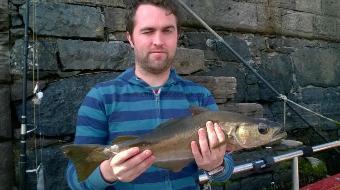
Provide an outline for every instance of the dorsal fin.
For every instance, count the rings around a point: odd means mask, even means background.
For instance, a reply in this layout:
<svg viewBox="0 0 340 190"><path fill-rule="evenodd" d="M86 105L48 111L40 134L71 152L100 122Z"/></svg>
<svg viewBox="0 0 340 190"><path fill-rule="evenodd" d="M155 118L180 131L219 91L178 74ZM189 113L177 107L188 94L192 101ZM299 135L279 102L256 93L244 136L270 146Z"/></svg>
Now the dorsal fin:
<svg viewBox="0 0 340 190"><path fill-rule="evenodd" d="M134 136L132 135L130 136L118 136L117 138L113 139L112 144L119 144L130 140L134 140L138 138L138 136Z"/></svg>
<svg viewBox="0 0 340 190"><path fill-rule="evenodd" d="M195 106L190 106L190 110L193 116L196 115L197 115L204 112L211 111L208 109L203 107Z"/></svg>

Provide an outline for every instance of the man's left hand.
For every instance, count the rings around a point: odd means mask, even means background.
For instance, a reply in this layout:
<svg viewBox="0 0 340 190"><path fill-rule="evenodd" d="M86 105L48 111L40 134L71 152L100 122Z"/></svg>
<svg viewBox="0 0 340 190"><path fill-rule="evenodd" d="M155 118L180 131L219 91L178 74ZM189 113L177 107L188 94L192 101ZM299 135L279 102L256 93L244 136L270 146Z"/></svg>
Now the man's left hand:
<svg viewBox="0 0 340 190"><path fill-rule="evenodd" d="M200 128L198 132L199 138L199 147L197 142L196 141L192 141L191 143L191 147L193 155L198 166L200 168L207 171L210 171L222 165L223 164L224 156L226 152L226 144L225 144L218 146L218 144L223 143L225 140L225 136L220 126L216 123L214 123L210 121L209 120L206 124L206 129L202 128Z"/></svg>

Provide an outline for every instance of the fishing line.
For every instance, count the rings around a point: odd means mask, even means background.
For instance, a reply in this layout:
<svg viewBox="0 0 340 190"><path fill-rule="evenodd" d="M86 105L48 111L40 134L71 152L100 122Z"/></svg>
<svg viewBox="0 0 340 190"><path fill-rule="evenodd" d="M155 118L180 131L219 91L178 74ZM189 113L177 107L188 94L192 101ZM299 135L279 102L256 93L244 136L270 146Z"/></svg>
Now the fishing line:
<svg viewBox="0 0 340 190"><path fill-rule="evenodd" d="M253 74L265 84L270 90L276 94L279 99L281 98L279 97L284 97L286 98L288 102L290 102L286 96L280 93L265 79L251 66L249 62L248 62L244 59L219 35L204 21L194 12L181 0L177 0L181 6L193 16L211 33L219 40L215 42L223 44L232 54L239 61L250 70L251 70ZM299 113L289 104L286 105L305 123L319 136L326 142L330 142L327 137L326 137L316 130L316 128L312 125ZM328 120L336 123L337 126L340 126L340 122L332 119ZM340 153L340 152L336 147L335 150L336 152ZM317 114L318 116L322 114Z"/></svg>

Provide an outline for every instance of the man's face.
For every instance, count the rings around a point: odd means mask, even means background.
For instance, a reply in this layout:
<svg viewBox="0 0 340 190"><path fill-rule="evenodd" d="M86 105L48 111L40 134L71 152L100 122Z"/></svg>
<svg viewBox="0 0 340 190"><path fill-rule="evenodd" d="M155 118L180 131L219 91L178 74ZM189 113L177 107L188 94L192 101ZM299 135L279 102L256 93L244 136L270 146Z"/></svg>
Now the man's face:
<svg viewBox="0 0 340 190"><path fill-rule="evenodd" d="M136 68L140 68L148 72L155 74L159 74L168 70L171 66L176 51L178 36L176 21L176 17L172 14L169 14L169 11L153 5L140 5L137 10L135 16L135 24L133 34L128 34L127 36L130 43L134 48L136 64Z"/></svg>

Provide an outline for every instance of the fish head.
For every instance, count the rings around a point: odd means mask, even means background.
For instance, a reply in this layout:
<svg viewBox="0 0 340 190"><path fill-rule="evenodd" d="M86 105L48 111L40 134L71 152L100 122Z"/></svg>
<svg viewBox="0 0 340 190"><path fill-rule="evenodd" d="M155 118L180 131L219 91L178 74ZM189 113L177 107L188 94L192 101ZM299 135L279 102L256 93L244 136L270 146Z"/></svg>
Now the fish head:
<svg viewBox="0 0 340 190"><path fill-rule="evenodd" d="M241 122L234 126L232 131L230 135L232 136L233 142L237 147L248 149L260 146L277 141L287 136L287 133L283 130L283 126L280 123L274 122L264 119L260 118L262 119L254 119L249 122Z"/></svg>

